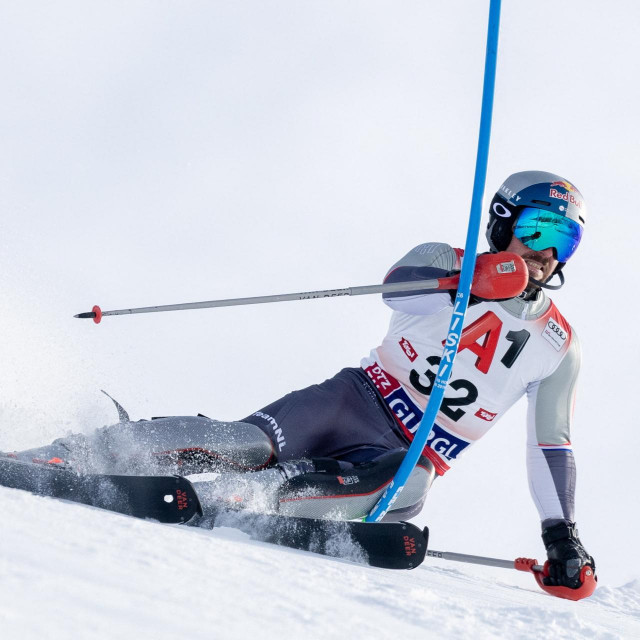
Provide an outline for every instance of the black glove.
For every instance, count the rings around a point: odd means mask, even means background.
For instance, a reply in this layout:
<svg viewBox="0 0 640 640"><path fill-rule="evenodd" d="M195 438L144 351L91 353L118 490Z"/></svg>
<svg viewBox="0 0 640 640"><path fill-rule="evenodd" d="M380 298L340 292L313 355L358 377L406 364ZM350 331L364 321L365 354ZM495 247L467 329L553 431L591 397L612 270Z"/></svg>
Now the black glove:
<svg viewBox="0 0 640 640"><path fill-rule="evenodd" d="M580 578L581 571L585 565L589 565L595 573L595 563L592 556L587 553L580 540L574 523L561 522L552 526L544 528L542 534L542 539L545 545L549 562L548 569L550 575L542 580L546 586L562 586L577 589L582 585Z"/></svg>

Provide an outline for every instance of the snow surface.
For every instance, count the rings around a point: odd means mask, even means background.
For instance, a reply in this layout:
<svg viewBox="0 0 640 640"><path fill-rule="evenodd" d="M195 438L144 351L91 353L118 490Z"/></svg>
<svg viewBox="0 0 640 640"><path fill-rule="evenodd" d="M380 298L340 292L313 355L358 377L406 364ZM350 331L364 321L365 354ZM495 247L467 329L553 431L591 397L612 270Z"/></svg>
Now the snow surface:
<svg viewBox="0 0 640 640"><path fill-rule="evenodd" d="M140 640L182 637L194 639L254 637L267 638L418 638L436 634L440 638L640 638L640 581L636 580L618 588L600 587L590 599L575 603L556 599L540 591L530 576L513 571L470 567L428 559L414 571L387 571L252 541L245 534L226 528L210 531L176 525L164 525L0 487L2 506L0 562L2 593L0 600L0 631L3 639L80 638L89 640L132 637Z"/></svg>

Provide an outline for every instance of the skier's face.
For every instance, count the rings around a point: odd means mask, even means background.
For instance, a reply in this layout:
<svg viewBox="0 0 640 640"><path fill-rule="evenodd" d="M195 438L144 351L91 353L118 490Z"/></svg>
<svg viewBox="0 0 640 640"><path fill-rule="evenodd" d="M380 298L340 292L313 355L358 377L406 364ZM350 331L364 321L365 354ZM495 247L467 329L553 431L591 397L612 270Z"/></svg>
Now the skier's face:
<svg viewBox="0 0 640 640"><path fill-rule="evenodd" d="M547 248L541 251L532 250L514 236L513 236L509 245L507 246L506 251L514 252L523 258L527 266L530 276L536 280L543 282L550 278L559 263L554 256L554 252L552 248Z"/></svg>

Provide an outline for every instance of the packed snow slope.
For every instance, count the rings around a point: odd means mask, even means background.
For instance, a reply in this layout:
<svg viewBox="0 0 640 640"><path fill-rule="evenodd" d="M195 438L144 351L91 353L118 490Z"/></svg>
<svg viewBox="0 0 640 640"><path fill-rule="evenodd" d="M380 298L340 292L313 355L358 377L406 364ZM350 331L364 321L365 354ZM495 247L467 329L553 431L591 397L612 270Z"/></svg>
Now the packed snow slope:
<svg viewBox="0 0 640 640"><path fill-rule="evenodd" d="M418 638L436 634L440 638L640 638L640 583L636 580L618 588L600 587L590 599L577 603L552 598L539 590L530 576L506 570L469 568L428 559L414 571L386 571L252 541L246 535L231 529L206 530L142 520L0 487L2 508L0 559L0 630L3 639L106 639L132 637L138 640L182 637L196 639L251 637L272 638L304 637L309 638Z"/></svg>

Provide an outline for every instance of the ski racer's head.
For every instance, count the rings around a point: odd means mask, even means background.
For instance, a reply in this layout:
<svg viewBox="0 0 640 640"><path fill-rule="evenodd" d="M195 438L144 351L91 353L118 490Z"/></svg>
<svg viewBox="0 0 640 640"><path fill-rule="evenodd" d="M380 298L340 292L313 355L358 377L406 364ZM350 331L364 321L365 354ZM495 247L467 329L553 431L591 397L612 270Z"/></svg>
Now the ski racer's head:
<svg viewBox="0 0 640 640"><path fill-rule="evenodd" d="M502 185L491 202L486 237L493 252L508 250L521 254L530 269L530 291L542 287L554 289L560 288L564 281L562 270L579 245L585 224L586 210L583 196L573 184L558 175L541 171L522 171L509 176ZM562 284L554 286L544 283L557 273Z"/></svg>

